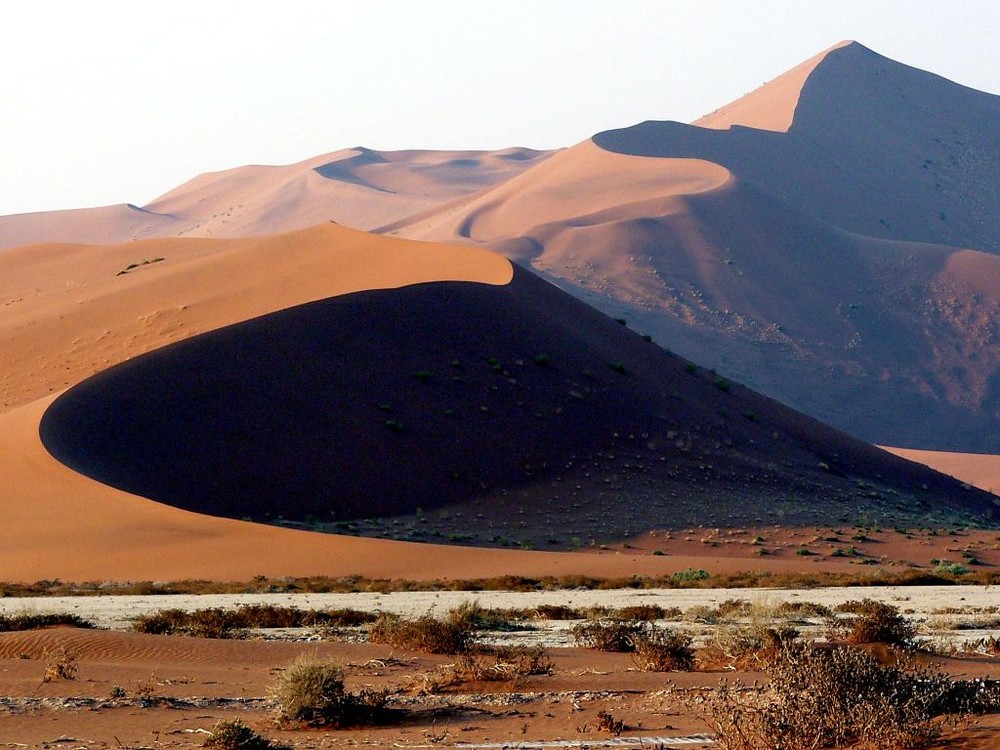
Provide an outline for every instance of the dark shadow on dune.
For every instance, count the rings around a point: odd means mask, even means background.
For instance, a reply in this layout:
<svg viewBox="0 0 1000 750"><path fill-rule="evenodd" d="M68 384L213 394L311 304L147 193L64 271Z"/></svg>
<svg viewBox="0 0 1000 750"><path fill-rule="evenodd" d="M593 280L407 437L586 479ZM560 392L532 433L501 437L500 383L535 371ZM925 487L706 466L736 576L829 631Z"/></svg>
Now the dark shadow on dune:
<svg viewBox="0 0 1000 750"><path fill-rule="evenodd" d="M601 511L620 514L635 500L634 487L653 493L677 487L708 505L715 496L737 501L719 508L726 513L776 496L851 506L858 495L857 476L881 477L912 503L952 501L981 512L990 505L982 493L963 493L955 482L883 453L684 362L523 270L506 287L450 282L352 294L303 305L193 338L129 361L81 383L56 400L43 416L40 435L47 449L64 464L109 485L186 509L231 517L339 519L391 515L491 496L500 507L511 489L536 488L528 502L545 503L556 494L550 481L576 483L577 503L561 492L568 515L583 502L601 497ZM615 464L615 492L608 496L607 475L597 463ZM661 512L669 523L669 502Z"/></svg>
<svg viewBox="0 0 1000 750"><path fill-rule="evenodd" d="M995 230L995 205L983 214L1000 179L1000 163L993 157L1000 146L1000 97L966 88L935 75L884 58L856 42L830 52L806 79L787 134L738 126L724 131L673 122L648 122L595 135L592 140L600 147L617 153L659 157L704 159L723 165L741 177L812 216L847 230L874 236L1000 251L1000 239Z"/></svg>

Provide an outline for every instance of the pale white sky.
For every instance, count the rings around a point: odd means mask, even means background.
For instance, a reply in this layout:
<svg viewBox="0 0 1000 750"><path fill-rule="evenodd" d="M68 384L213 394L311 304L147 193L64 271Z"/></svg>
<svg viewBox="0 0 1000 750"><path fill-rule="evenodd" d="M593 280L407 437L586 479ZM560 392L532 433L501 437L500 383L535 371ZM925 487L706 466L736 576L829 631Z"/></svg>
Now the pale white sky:
<svg viewBox="0 0 1000 750"><path fill-rule="evenodd" d="M142 205L199 173L254 163L284 164L347 147L492 149L515 145L544 148L573 145L598 131L650 119L692 120L732 100L842 39L855 39L883 55L984 91L1000 94L1000 2L985 0L436 0L281 2L213 0L164 2L21 0L5 8L0 56L0 138L0 214L131 202Z"/></svg>

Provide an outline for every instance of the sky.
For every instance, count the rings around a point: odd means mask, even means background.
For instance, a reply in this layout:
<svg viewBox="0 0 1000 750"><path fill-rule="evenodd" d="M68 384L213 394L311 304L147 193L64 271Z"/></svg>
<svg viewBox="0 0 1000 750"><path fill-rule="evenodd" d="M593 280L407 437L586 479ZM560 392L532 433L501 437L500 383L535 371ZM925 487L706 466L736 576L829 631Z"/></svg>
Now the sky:
<svg viewBox="0 0 1000 750"><path fill-rule="evenodd" d="M140 206L201 173L252 164L285 164L359 144L378 149L494 149L517 145L543 149L570 146L598 132L649 119L691 121L727 103L843 39L853 39L887 57L990 93L1000 93L1000 56L995 38L1000 25L1000 2L989 0L404 0L273 2L214 0L169 2L19 0L5 9L0 58L0 171L0 215L131 202Z"/></svg>

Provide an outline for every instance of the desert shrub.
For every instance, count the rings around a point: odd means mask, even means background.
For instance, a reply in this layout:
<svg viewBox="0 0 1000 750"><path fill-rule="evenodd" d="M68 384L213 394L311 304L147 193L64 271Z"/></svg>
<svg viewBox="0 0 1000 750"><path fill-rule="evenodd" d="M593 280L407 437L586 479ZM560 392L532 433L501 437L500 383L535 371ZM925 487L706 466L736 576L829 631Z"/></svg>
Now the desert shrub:
<svg viewBox="0 0 1000 750"><path fill-rule="evenodd" d="M585 622L574 626L571 632L577 644L602 651L631 653L635 651L635 645L637 638L641 636L649 629L647 623L634 620L598 619Z"/></svg>
<svg viewBox="0 0 1000 750"><path fill-rule="evenodd" d="M287 746L276 743L260 734L236 718L235 720L222 720L217 723L201 746L213 750L287 750Z"/></svg>
<svg viewBox="0 0 1000 750"><path fill-rule="evenodd" d="M273 698L277 706L277 719L281 724L296 723L337 728L378 724L385 718L388 693L383 691L365 690L358 693L350 693L345 690L341 668L330 661L321 661L308 657L300 657L285 670L273 692Z"/></svg>
<svg viewBox="0 0 1000 750"><path fill-rule="evenodd" d="M192 611L177 609L166 609L138 616L131 622L134 631L152 634L185 634L199 637L228 639L248 637L249 628L352 627L376 620L375 614L350 609L332 610L313 610L266 604L241 605L234 609L211 608Z"/></svg>
<svg viewBox="0 0 1000 750"><path fill-rule="evenodd" d="M895 665L883 665L862 650L841 646L826 650L797 643L783 647L769 665L770 685L765 688L748 688L739 682L724 682L715 692L698 699L689 699L716 733L718 746L724 750L804 750L808 748L852 747L867 750L904 747L910 750L927 747L942 731L942 722L933 720L943 714L968 709L968 696L959 695L947 676L916 665L902 654Z"/></svg>
<svg viewBox="0 0 1000 750"><path fill-rule="evenodd" d="M747 625L715 628L712 638L706 643L699 658L705 663L722 662L728 665L758 665L772 657L776 651L793 642L799 636L799 631L791 626L773 626L762 623L752 623Z"/></svg>
<svg viewBox="0 0 1000 750"><path fill-rule="evenodd" d="M554 665L543 647L519 645L517 646L482 647L472 653L464 654L453 668L456 676L461 681L469 680L482 681L511 681L524 676L552 674Z"/></svg>
<svg viewBox="0 0 1000 750"><path fill-rule="evenodd" d="M668 580L672 585L680 587L697 582L706 580L710 578L710 574L703 569L686 568L688 569L671 574Z"/></svg>
<svg viewBox="0 0 1000 750"><path fill-rule="evenodd" d="M430 615L425 615L413 620L405 619L392 613L383 613L369 626L368 633L369 642L383 643L399 648L436 654L455 654L467 652L473 640L474 628L470 620L460 614L445 620L440 620Z"/></svg>
<svg viewBox="0 0 1000 750"><path fill-rule="evenodd" d="M853 644L880 643L897 646L901 648L913 648L916 626L907 620L896 607L871 599L865 599L860 601L851 601L839 606L837 610L854 614L852 618L830 620L832 633L846 641Z"/></svg>
<svg viewBox="0 0 1000 750"><path fill-rule="evenodd" d="M189 612L179 609L166 609L137 616L132 622L132 628L137 632L160 635L183 634L199 637L220 639L245 637L245 629L238 627L226 611L220 608L212 608Z"/></svg>
<svg viewBox="0 0 1000 750"><path fill-rule="evenodd" d="M615 719L611 713L605 710L600 710L597 715L597 730L612 734L617 737L621 735L625 728L625 725L623 721Z"/></svg>
<svg viewBox="0 0 1000 750"><path fill-rule="evenodd" d="M666 672L671 671L686 671L692 669L694 662L694 650L691 636L659 629L654 629L636 637L634 643L633 662L640 671Z"/></svg>
<svg viewBox="0 0 1000 750"><path fill-rule="evenodd" d="M661 606L645 604L629 606L616 609L610 615L616 619L633 620L651 622L665 617L666 612Z"/></svg>
<svg viewBox="0 0 1000 750"><path fill-rule="evenodd" d="M466 601L449 611L446 621L474 630L520 631L533 629L531 625L524 622L530 615L523 610L509 609L505 610L484 608L476 601Z"/></svg>
<svg viewBox="0 0 1000 750"><path fill-rule="evenodd" d="M76 680L79 672L77 660L75 653L69 650L65 646L61 646L54 652L47 655L47 663L43 678L44 682L59 680Z"/></svg>
<svg viewBox="0 0 1000 750"><path fill-rule="evenodd" d="M0 615L0 632L9 632L41 629L59 626L69 626L81 628L93 628L94 624L76 615L69 613L21 613L13 615Z"/></svg>
<svg viewBox="0 0 1000 750"><path fill-rule="evenodd" d="M580 610L566 605L541 604L534 608L533 612L533 616L539 619L555 621L563 621L567 620L584 619Z"/></svg>
<svg viewBox="0 0 1000 750"><path fill-rule="evenodd" d="M812 602L804 601L784 601L777 606L774 611L776 615L784 617L809 618L827 618L832 614L832 610L828 606Z"/></svg>

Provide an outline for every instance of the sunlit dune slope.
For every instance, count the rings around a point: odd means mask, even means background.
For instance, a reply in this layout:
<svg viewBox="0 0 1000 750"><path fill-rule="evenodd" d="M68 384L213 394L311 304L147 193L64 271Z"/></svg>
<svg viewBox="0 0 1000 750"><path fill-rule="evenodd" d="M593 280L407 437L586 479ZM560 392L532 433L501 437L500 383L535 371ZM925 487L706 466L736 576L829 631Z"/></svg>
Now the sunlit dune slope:
<svg viewBox="0 0 1000 750"><path fill-rule="evenodd" d="M502 182L545 159L551 153L516 147L494 151L378 151L359 147L325 154L290 165L275 166L253 165L201 175L169 191L143 208L130 205L0 216L0 248L45 242L111 243L158 237L242 237L289 232L331 220L365 230Z"/></svg>
<svg viewBox="0 0 1000 750"><path fill-rule="evenodd" d="M938 471L1000 496L1000 455L956 453L895 448L889 446L886 450L912 461L923 463Z"/></svg>
<svg viewBox="0 0 1000 750"><path fill-rule="evenodd" d="M486 251L388 239L380 242L368 234L327 223L308 230L278 236L235 240L168 239L104 246L42 245L0 251L0 340L5 364L0 374L0 411L35 400L136 355L195 334L302 303L349 292L436 280L466 280L505 284L513 274L509 261Z"/></svg>

